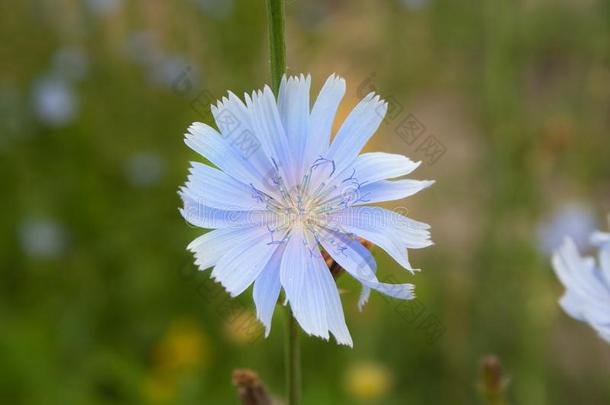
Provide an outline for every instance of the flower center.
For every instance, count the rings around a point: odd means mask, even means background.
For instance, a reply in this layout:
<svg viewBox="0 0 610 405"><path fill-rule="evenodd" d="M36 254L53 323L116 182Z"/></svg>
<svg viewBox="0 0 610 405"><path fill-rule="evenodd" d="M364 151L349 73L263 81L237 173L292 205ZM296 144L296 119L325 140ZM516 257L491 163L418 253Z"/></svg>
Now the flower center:
<svg viewBox="0 0 610 405"><path fill-rule="evenodd" d="M360 194L361 185L354 176L356 172L352 172L350 176L338 176L332 177L335 171L335 162L324 158L318 158L310 167L297 185L289 189L281 174L277 164L273 161L275 167L270 179L277 192L275 197L260 191L251 185L254 198L261 202L265 202L267 210L276 215L279 220L273 227L268 227L272 237L272 243L283 243L292 228L298 226L309 230L316 236L321 228L329 228L329 215L346 208L360 201L366 201Z"/></svg>

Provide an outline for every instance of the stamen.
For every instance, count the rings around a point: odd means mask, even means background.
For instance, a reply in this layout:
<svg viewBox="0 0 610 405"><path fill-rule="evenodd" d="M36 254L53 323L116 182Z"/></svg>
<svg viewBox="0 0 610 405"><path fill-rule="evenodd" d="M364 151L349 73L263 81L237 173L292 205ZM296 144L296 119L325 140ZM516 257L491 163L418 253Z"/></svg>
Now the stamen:
<svg viewBox="0 0 610 405"><path fill-rule="evenodd" d="M321 166L325 164L331 164L332 167L331 172L328 177L331 177L334 173L336 168L334 160L325 158L321 156L319 158L314 161L310 169L314 169Z"/></svg>
<svg viewBox="0 0 610 405"><path fill-rule="evenodd" d="M284 207L278 204L274 199L269 199L271 200L267 200L266 208L277 213L279 213L283 211L284 209Z"/></svg>
<svg viewBox="0 0 610 405"><path fill-rule="evenodd" d="M273 198L272 197L265 193L259 190L251 183L249 183L249 184L251 188L252 192L251 196L257 201L260 202L264 202L269 200Z"/></svg>
<svg viewBox="0 0 610 405"><path fill-rule="evenodd" d="M312 199L312 204L314 204L322 201L330 194L337 189L337 186L333 185L333 186L328 188L318 195L315 195Z"/></svg>
<svg viewBox="0 0 610 405"><path fill-rule="evenodd" d="M347 178L342 181L343 184L345 182L351 180L357 181L355 182L358 183L356 178L354 176L356 171L354 168L353 171L351 175Z"/></svg>
<svg viewBox="0 0 610 405"><path fill-rule="evenodd" d="M277 231L285 230L289 230L289 226L290 225L286 224L284 225L276 227L278 228L273 229L268 226L267 227L271 237L271 241L266 244L269 245L279 245L285 243L287 239L288 231L285 232L282 238L275 240L274 235Z"/></svg>
<svg viewBox="0 0 610 405"><path fill-rule="evenodd" d="M311 177L311 173L309 173L304 175L301 184L300 189L302 192L303 193L307 193L309 186Z"/></svg>

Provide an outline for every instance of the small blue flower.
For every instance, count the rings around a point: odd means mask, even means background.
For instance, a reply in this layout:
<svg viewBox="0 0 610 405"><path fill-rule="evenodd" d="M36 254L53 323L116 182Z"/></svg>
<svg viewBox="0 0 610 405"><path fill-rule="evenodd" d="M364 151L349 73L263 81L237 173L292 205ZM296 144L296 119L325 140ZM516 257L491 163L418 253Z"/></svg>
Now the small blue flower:
<svg viewBox="0 0 610 405"><path fill-rule="evenodd" d="M19 224L19 238L23 252L30 257L40 259L54 259L59 257L65 250L68 244L68 240L65 228L58 222L49 218L26 218Z"/></svg>
<svg viewBox="0 0 610 405"><path fill-rule="evenodd" d="M563 244L554 254L552 262L556 274L567 290L560 300L560 304L566 313L578 320L588 323L604 339L610 343L610 233L598 232L593 233L591 237L591 243L598 248L598 259L597 264L593 257L581 257L575 244L570 238L566 238Z"/></svg>
<svg viewBox="0 0 610 405"><path fill-rule="evenodd" d="M212 275L233 297L242 294L252 283L257 315L269 334L273 312L282 289L296 319L306 333L326 339L332 334L338 343L351 346L352 340L346 325L338 290L321 252L321 247L348 273L364 285L359 307L368 300L371 289L399 299L414 299L413 284L389 284L378 281L376 263L370 252L358 241L358 237L368 240L383 249L403 267L414 273L406 250L430 246L429 225L385 209L364 204L403 199L429 186L434 182L405 179L393 180L411 173L420 165L401 155L378 152L360 154L361 150L378 128L387 110L387 104L373 93L366 96L351 112L331 142L331 130L339 104L346 91L345 80L334 75L330 76L310 110L310 77L283 77L277 100L269 87L245 95L245 103L231 92L211 109L219 131L201 123L193 123L186 135L185 143L217 167L193 162L187 182L180 192L183 202L182 216L192 225L214 230L195 239L188 247L194 254L196 263L201 271L213 266Z"/></svg>
<svg viewBox="0 0 610 405"><path fill-rule="evenodd" d="M127 161L125 166L125 170L128 181L134 186L139 187L144 187L153 185L160 181L163 176L165 169L165 161L158 153L151 151L141 151L131 156Z"/></svg>
<svg viewBox="0 0 610 405"><path fill-rule="evenodd" d="M57 127L61 127L67 125L74 120L78 111L78 100L70 85L65 81L52 78L44 78L35 82L33 89L33 95L34 111L42 122L50 126Z"/></svg>
<svg viewBox="0 0 610 405"><path fill-rule="evenodd" d="M567 235L571 238L579 250L590 248L589 239L590 234L596 229L596 223L595 216L591 207L586 204L578 202L565 203L556 210L551 217L544 220L537 228L538 245L542 253L550 257L555 250L561 245Z"/></svg>

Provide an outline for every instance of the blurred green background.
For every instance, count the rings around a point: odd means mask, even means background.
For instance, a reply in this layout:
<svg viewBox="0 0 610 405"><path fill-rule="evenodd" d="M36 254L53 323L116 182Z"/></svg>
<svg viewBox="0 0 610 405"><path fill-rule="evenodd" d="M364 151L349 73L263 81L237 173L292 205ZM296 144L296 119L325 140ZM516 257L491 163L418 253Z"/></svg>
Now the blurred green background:
<svg viewBox="0 0 610 405"><path fill-rule="evenodd" d="M401 153L425 162L413 177L437 179L434 187L404 202L412 217L431 224L435 246L413 253L412 263L423 271L412 277L377 250L382 279L417 283L418 306L403 310L375 293L361 314L357 311L358 287L345 277L339 279L347 321L355 343L354 350L303 337L304 404L476 404L481 356L494 352L510 377L509 397L513 404L610 404L610 349L590 328L565 316L556 303L563 291L549 266L548 253L568 233L587 251L586 235L594 228L606 228L605 214L610 211L610 2L590 0L453 1L439 0L348 1L287 1L287 39L289 72L312 74L314 92L333 71L347 79L348 87L339 121L366 91L374 88L390 101L391 114L367 149ZM192 120L211 122L206 105L229 89L239 94L269 82L265 2L238 0L131 1L111 0L0 1L0 171L2 178L0 253L0 403L9 404L237 404L230 373L239 366L255 369L274 393L283 395L283 315L278 309L270 338L260 339L249 291L233 301L204 275L196 272L184 246L202 232L186 225L178 213L177 187L185 181L189 160L200 159L183 144L183 134ZM407 139L396 128L407 117L419 124L419 140ZM433 139L443 152L431 157L419 141ZM431 333L424 320L433 320L437 328Z"/></svg>

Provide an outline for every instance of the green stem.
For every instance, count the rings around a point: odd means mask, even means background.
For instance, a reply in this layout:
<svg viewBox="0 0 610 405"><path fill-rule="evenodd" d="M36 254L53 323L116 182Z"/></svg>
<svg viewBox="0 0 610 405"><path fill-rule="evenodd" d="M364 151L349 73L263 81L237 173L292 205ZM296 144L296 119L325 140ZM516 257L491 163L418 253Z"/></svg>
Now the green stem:
<svg viewBox="0 0 610 405"><path fill-rule="evenodd" d="M269 25L269 33L270 51L271 65L272 87L277 95L282 77L286 70L285 26L285 13L284 0L267 0L267 13Z"/></svg>
<svg viewBox="0 0 610 405"><path fill-rule="evenodd" d="M285 26L285 9L284 0L267 0L267 12L269 27L269 36L272 88L275 94L278 94L282 77L286 70ZM300 401L301 391L299 332L299 327L294 317L290 308L286 306L286 312L287 316L286 323L286 373L288 397L288 405L299 405Z"/></svg>
<svg viewBox="0 0 610 405"><path fill-rule="evenodd" d="M286 375L288 395L288 405L296 405L300 404L301 394L300 356L299 335L299 326L294 317L290 308L286 306L286 312L287 316L286 323Z"/></svg>

